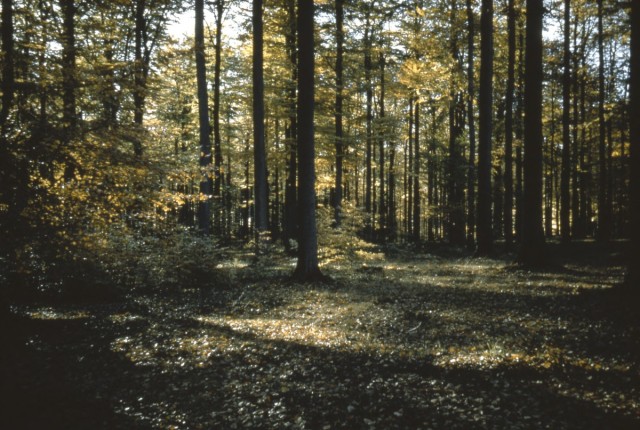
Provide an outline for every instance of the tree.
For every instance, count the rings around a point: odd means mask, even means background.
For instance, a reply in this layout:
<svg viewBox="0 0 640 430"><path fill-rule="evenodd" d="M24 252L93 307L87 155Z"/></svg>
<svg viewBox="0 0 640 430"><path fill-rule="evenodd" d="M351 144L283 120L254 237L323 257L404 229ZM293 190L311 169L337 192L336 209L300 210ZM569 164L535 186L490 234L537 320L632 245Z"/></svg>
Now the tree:
<svg viewBox="0 0 640 430"><path fill-rule="evenodd" d="M542 54L543 0L527 0L526 17L525 83L524 106L525 121L524 142L524 186L522 239L517 262L526 266L537 266L545 263L545 240L542 227L542 154L543 141L542 128L542 81L543 77L542 60Z"/></svg>
<svg viewBox="0 0 640 430"><path fill-rule="evenodd" d="M335 65L336 75L335 80L336 84L335 107L335 146L336 168L334 192L334 215L335 225L339 226L341 222L341 218L343 190L343 161L344 157L343 134L343 103L344 99L343 90L343 65L344 43L344 0L335 0L336 34L336 61Z"/></svg>
<svg viewBox="0 0 640 430"><path fill-rule="evenodd" d="M571 0L564 0L563 59L563 83L562 132L562 156L561 179L561 210L560 223L562 242L569 242L571 238L570 211L571 204L570 197L571 152L570 121L570 91L571 81L570 58L571 60L570 41L571 28L570 25L570 10Z"/></svg>
<svg viewBox="0 0 640 430"><path fill-rule="evenodd" d="M313 281L323 278L318 265L317 245L315 174L314 114L314 87L315 83L314 74L314 0L297 0L298 10L297 27L299 52L298 57L298 107L297 111L298 121L298 161L299 165L298 178L298 221L300 226L297 264L294 274L295 278L302 281Z"/></svg>
<svg viewBox="0 0 640 430"><path fill-rule="evenodd" d="M253 0L253 63L252 67L253 77L253 120L254 156L255 228L259 234L268 228L268 220L267 211L268 201L267 178L267 169L265 145L264 106L263 48L263 0Z"/></svg>
<svg viewBox="0 0 640 430"><path fill-rule="evenodd" d="M626 277L626 286L635 289L635 295L640 296L638 290L640 283L640 226L638 222L640 218L640 121L631 120L631 159L630 166L631 174L630 189L631 229L631 243L629 249L629 256L628 271ZM640 2L631 2L631 39L630 84L630 117L640 112Z"/></svg>
<svg viewBox="0 0 640 430"><path fill-rule="evenodd" d="M195 49L198 104L199 116L200 150L199 164L201 171L200 188L201 200L199 206L198 215L199 229L204 234L208 234L210 230L209 226L210 212L210 197L212 193L211 166L212 162L208 99L206 77L205 48L204 45L204 0L195 0Z"/></svg>
<svg viewBox="0 0 640 430"><path fill-rule="evenodd" d="M473 247L475 243L475 230L476 224L475 213L476 201L475 197L476 175L475 158L476 152L475 129L474 104L475 90L474 63L474 53L475 25L474 14L472 6L472 0L466 0L466 5L468 28L468 38L467 43L468 57L467 82L468 88L467 105L469 143L469 153L467 187L467 227L467 243L469 247Z"/></svg>
<svg viewBox="0 0 640 430"><path fill-rule="evenodd" d="M218 199L221 195L221 190L222 178L221 174L222 158L222 151L220 125L220 103L221 71L222 31L222 17L225 5L225 0L217 0L215 4L216 10L216 28L214 52L215 57L214 76L213 113L213 129L214 143L213 148L214 178L213 195ZM254 27L256 16L256 5L254 2ZM260 25L260 39L262 39L262 25ZM256 48L254 44L254 65L255 63ZM259 191L266 195L266 186L264 190ZM265 163L265 183L266 185L266 161ZM260 47L260 56L262 56L262 47ZM262 12L262 2L260 2L260 9ZM262 128L264 135L264 124ZM254 38L255 36L255 26L254 28ZM254 103L256 97L254 93ZM263 123L264 121L264 112L263 114ZM262 175L262 171L258 174Z"/></svg>
<svg viewBox="0 0 640 430"><path fill-rule="evenodd" d="M603 6L602 0L598 0L598 72L598 108L599 142L598 148L599 160L599 166L598 207L598 222L597 239L601 242L606 242L610 239L611 219L609 198L607 191L608 176L607 167L607 162L605 146L605 140L606 130L604 106L605 92L604 63Z"/></svg>
<svg viewBox="0 0 640 430"><path fill-rule="evenodd" d="M513 237L513 128L513 103L515 83L515 62L516 40L515 15L514 0L509 0L507 13L508 39L508 70L506 94L505 101L506 105L505 120L505 149L504 196L504 231L505 245L507 249L511 248Z"/></svg>
<svg viewBox="0 0 640 430"><path fill-rule="evenodd" d="M479 150L478 173L478 188L477 251L478 255L488 255L493 249L493 239L491 211L491 144L492 132L493 52L493 0L482 0L481 21L481 59L479 105Z"/></svg>
<svg viewBox="0 0 640 430"><path fill-rule="evenodd" d="M2 103L0 113L0 132L4 136L5 127L13 101L15 88L14 87L15 80L14 71L14 59L13 52L14 48L13 29L13 4L12 0L3 0L1 14L2 32L1 36L2 42L2 80L1 84L2 98Z"/></svg>

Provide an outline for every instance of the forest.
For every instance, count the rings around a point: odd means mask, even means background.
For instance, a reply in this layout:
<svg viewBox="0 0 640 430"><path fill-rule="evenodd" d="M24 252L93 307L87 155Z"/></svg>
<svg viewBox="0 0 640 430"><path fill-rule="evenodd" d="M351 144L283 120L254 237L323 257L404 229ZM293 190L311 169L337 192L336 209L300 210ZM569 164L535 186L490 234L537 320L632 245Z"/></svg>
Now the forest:
<svg viewBox="0 0 640 430"><path fill-rule="evenodd" d="M640 429L640 0L0 0L0 86L0 427L10 429L533 429Z"/></svg>

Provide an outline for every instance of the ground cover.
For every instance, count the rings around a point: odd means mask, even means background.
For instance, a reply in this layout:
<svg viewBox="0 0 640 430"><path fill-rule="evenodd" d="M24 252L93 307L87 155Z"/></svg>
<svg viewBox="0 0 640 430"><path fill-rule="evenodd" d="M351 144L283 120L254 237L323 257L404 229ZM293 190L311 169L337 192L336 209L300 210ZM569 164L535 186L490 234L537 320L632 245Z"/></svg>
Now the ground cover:
<svg viewBox="0 0 640 430"><path fill-rule="evenodd" d="M434 248L429 252L402 247L380 247L355 238L346 243L339 232L323 241L321 252L322 269L332 280L322 284L297 284L288 279L296 260L273 247L256 261L249 250L229 250L215 267L217 281L199 289L189 283L175 287L133 289L121 300L110 303L14 303L5 341L3 387L6 397L3 428L171 428L175 429L292 428L326 429L531 428L640 428L640 323L637 313L614 292L623 274L617 246L601 249L590 243L551 247L556 265L535 272L512 267L510 255L481 260L460 249Z"/></svg>

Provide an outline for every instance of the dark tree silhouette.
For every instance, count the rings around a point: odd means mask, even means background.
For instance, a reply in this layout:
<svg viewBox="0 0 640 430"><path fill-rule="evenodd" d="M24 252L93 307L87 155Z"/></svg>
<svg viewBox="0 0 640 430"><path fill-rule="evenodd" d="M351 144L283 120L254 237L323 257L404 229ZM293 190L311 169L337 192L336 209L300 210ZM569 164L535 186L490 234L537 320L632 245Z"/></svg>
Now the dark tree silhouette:
<svg viewBox="0 0 640 430"><path fill-rule="evenodd" d="M493 243L491 208L492 201L491 192L491 163L492 111L492 98L493 86L492 82L493 66L493 0L482 0L481 19L481 55L479 101L479 139L478 184L477 247L477 255L486 255L492 251Z"/></svg>
<svg viewBox="0 0 640 430"><path fill-rule="evenodd" d="M571 81L570 58L571 54L570 49L570 37L571 33L570 18L570 10L571 0L565 0L564 5L564 25L563 56L563 107L562 122L563 126L562 151L561 184L561 206L560 223L562 242L569 242L571 238L570 215L570 209L571 205L570 196L571 152L570 121L570 91Z"/></svg>
<svg viewBox="0 0 640 430"><path fill-rule="evenodd" d="M339 226L341 222L343 175L343 160L344 156L343 137L343 69L344 39L344 0L335 0L335 6L336 28L336 84L335 107L335 134L336 164L334 204L334 211L335 225Z"/></svg>
<svg viewBox="0 0 640 430"><path fill-rule="evenodd" d="M255 227L259 234L268 228L267 205L268 207L267 173L265 143L264 110L264 88L263 65L263 0L253 0L253 64L252 68L253 76L253 126L254 148L254 177Z"/></svg>
<svg viewBox="0 0 640 430"><path fill-rule="evenodd" d="M9 115L10 108L13 102L14 94L14 82L15 78L14 73L14 63L13 52L14 48L13 29L13 5L11 0L2 0L1 22L2 26L1 34L2 44L2 79L1 83L2 99L2 105L0 111L0 123L1 131L4 132L5 124Z"/></svg>
<svg viewBox="0 0 640 430"><path fill-rule="evenodd" d="M468 208L467 219L467 240L468 246L472 248L475 244L476 214L475 208L476 204L475 196L476 176L475 160L476 152L475 124L474 109L475 86L474 77L474 48L475 29L474 14L472 6L472 0L466 0L466 4L468 32L467 46L468 54L467 85L468 85L467 106L469 142L468 176L467 181L467 204Z"/></svg>
<svg viewBox="0 0 640 430"><path fill-rule="evenodd" d="M299 165L298 176L298 216L299 227L298 262L293 276L297 279L303 281L311 281L321 279L322 275L318 266L317 245L315 174L314 114L314 0L297 0L298 10L297 26L299 51L298 56L298 161Z"/></svg>
<svg viewBox="0 0 640 430"><path fill-rule="evenodd" d="M505 121L505 146L504 201L503 214L505 246L509 249L511 248L513 239L513 104L515 84L515 62L516 40L515 15L514 0L509 0L508 5L507 17L508 25L508 70L506 94L505 100L506 104Z"/></svg>
<svg viewBox="0 0 640 430"><path fill-rule="evenodd" d="M536 266L545 263L545 241L542 226L542 171L543 165L542 152L543 146L542 123L542 48L543 0L527 0L526 19L525 78L524 111L524 192L522 222L522 239L517 262L527 266Z"/></svg>
<svg viewBox="0 0 640 430"><path fill-rule="evenodd" d="M631 242L629 250L629 266L625 284L634 289L635 296L640 298L640 224L637 220L640 220L640 121L631 119L631 160L630 164L631 170L630 196L631 210ZM631 48L630 93L631 102L630 107L630 118L636 117L640 111L640 2L634 0L631 5Z"/></svg>

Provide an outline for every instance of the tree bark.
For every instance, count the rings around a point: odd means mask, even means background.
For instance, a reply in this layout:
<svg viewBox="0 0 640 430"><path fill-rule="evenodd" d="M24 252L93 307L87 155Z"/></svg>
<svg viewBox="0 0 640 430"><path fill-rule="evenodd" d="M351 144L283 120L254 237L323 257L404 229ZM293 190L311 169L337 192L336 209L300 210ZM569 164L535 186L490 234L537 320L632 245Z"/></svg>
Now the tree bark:
<svg viewBox="0 0 640 430"><path fill-rule="evenodd" d="M2 80L1 84L2 98L2 104L0 112L0 131L4 136L7 120L13 103L15 87L14 54L14 42L13 35L14 31L13 18L13 4L12 0L2 0L2 9L1 16L2 28L1 32L2 46Z"/></svg>
<svg viewBox="0 0 640 430"><path fill-rule="evenodd" d="M570 60L571 56L570 45L570 10L571 0L564 0L564 28L563 51L563 106L562 121L563 125L562 150L561 185L561 209L560 220L561 238L564 243L568 243L571 239L570 212L571 204L570 185L571 163L570 110L570 93L571 79Z"/></svg>
<svg viewBox="0 0 640 430"><path fill-rule="evenodd" d="M599 141L598 150L599 158L598 203L598 221L597 240L601 243L609 242L611 230L611 217L607 191L608 175L606 152L606 128L604 107L605 95L604 61L603 8L603 4L602 0L598 0L598 62L598 107Z"/></svg>
<svg viewBox="0 0 640 430"><path fill-rule="evenodd" d="M421 102L417 97L414 106L415 115L414 124L414 142L413 187L413 228L412 226L413 241L418 244L421 240L421 206L420 183L420 164L421 160L420 155L420 118Z"/></svg>
<svg viewBox="0 0 640 430"><path fill-rule="evenodd" d="M263 48L263 0L253 0L253 63L252 68L253 90L253 127L254 149L254 183L255 227L258 234L268 229L268 217L267 172L265 143L264 106ZM218 170L216 178L220 175Z"/></svg>
<svg viewBox="0 0 640 430"><path fill-rule="evenodd" d="M213 109L212 113L213 119L214 152L213 156L214 170L214 179L213 196L219 198L221 195L221 189L222 179L221 170L223 159L221 147L220 114L221 61L222 41L222 18L225 4L224 0L216 0L216 31L214 52L215 54L213 97ZM262 17L260 17L260 31L262 32ZM256 53L254 46L254 62ZM256 7L254 3L254 13ZM254 28L254 38L255 36L255 26ZM262 46L259 51L262 52ZM262 40L262 33L260 36ZM262 116L264 118L264 112Z"/></svg>
<svg viewBox="0 0 640 430"><path fill-rule="evenodd" d="M210 216L210 201L212 190L211 166L212 162L209 115L206 75L205 53L204 40L204 0L195 0L195 47L197 90L199 114L199 130L200 152L199 163L201 171L200 188L201 200L198 210L198 221L201 234L209 234L210 230L209 222Z"/></svg>
<svg viewBox="0 0 640 430"><path fill-rule="evenodd" d="M468 38L467 43L468 57L467 82L468 88L467 105L469 143L468 179L467 180L467 209L468 213L467 218L467 243L469 247L474 247L475 243L476 213L475 209L476 207L475 188L476 184L476 172L475 161L476 153L474 103L475 92L474 69L474 46L475 32L474 15L472 7L472 0L466 0L466 5L468 25Z"/></svg>
<svg viewBox="0 0 640 430"><path fill-rule="evenodd" d="M508 70L506 94L505 100L506 104L505 121L505 161L504 184L504 198L503 217L505 246L507 250L511 250L513 239L513 102L515 86L515 63L516 37L514 0L508 0L508 7L507 15L508 25Z"/></svg>
<svg viewBox="0 0 640 430"><path fill-rule="evenodd" d="M545 241L542 226L542 169L543 165L542 154L543 138L542 133L542 81L543 77L542 62L542 55L543 49L542 40L543 4L542 0L527 0L526 19L525 81L525 92L524 109L525 113L524 152L524 189L522 241L518 257L518 262L526 266L537 266L545 263Z"/></svg>
<svg viewBox="0 0 640 430"><path fill-rule="evenodd" d="M492 100L493 82L492 84L493 64L493 0L482 0L481 21L481 60L479 106L479 152L478 175L478 209L477 230L478 242L477 255L488 255L493 249L493 239L491 209L491 174Z"/></svg>
<svg viewBox="0 0 640 430"><path fill-rule="evenodd" d="M335 107L335 139L336 161L335 189L334 200L334 218L336 227L341 225L343 188L343 160L344 156L343 139L343 65L344 43L344 0L335 0L336 32L336 84Z"/></svg>
<svg viewBox="0 0 640 430"><path fill-rule="evenodd" d="M297 266L294 273L295 278L302 281L313 281L323 278L318 265L317 246L315 176L314 112L314 0L298 0L298 15L297 24L299 55L298 62L298 120L299 126L298 137L299 185L298 192L299 200L298 219L300 228Z"/></svg>
<svg viewBox="0 0 640 430"><path fill-rule="evenodd" d="M626 277L626 285L632 289L636 298L640 298L640 224L637 220L640 220L640 121L632 119L631 123L630 152L631 150L630 168L631 175L630 182L630 208L631 212L630 219L630 239L628 271ZM631 4L631 38L630 83L630 119L640 112L640 2L634 1Z"/></svg>

